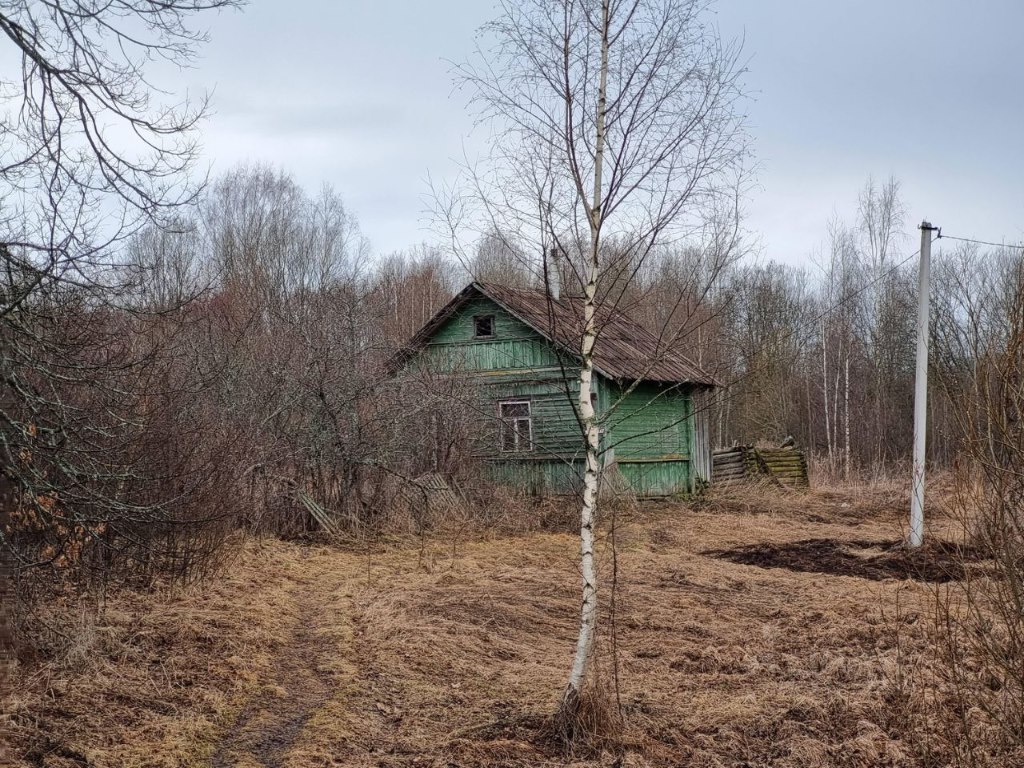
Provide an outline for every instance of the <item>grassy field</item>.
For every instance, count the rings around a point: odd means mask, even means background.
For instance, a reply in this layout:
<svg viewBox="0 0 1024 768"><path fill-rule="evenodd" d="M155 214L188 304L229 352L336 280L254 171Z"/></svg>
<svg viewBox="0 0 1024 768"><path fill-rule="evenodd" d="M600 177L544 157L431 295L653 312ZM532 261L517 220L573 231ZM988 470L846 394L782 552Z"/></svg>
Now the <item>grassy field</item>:
<svg viewBox="0 0 1024 768"><path fill-rule="evenodd" d="M920 749L901 721L902 672L924 645L927 606L947 570L937 548L922 579L908 579L908 562L892 545L901 539L905 500L892 489L789 493L766 490L713 499L698 506L652 504L624 516L618 530L616 611L601 618L600 683L620 702L625 722L612 745L566 757L545 733L546 718L556 707L571 659L579 601L574 537L559 532L454 541L443 533L359 551L275 541L247 542L222 578L184 590L110 595L100 616L86 616L66 658L26 672L3 700L9 731L7 760L18 766L463 766L486 765L899 766L920 764ZM610 548L603 542L604 605L609 606Z"/></svg>

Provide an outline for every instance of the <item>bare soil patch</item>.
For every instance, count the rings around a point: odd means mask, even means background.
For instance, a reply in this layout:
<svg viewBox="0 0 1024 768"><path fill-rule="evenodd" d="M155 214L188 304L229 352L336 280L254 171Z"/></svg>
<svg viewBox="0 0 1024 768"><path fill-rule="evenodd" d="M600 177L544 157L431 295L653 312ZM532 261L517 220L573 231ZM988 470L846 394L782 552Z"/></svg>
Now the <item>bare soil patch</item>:
<svg viewBox="0 0 1024 768"><path fill-rule="evenodd" d="M722 550L707 550L701 554L741 564L769 568L784 568L792 571L854 577L878 581L889 579L911 579L924 582L941 583L964 579L970 562L979 562L985 558L960 544L932 539L925 546L910 551L902 541L818 538L794 542L750 544Z"/></svg>

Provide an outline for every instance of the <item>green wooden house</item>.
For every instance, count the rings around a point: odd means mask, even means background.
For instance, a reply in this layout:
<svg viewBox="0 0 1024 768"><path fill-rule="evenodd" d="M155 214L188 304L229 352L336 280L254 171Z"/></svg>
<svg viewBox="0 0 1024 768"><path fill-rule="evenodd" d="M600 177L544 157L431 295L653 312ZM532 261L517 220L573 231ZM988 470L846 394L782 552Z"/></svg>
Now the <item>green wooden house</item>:
<svg viewBox="0 0 1024 768"><path fill-rule="evenodd" d="M466 287L423 327L391 363L395 371L417 366L466 376L475 384L472 408L480 413L484 436L474 450L485 461L494 477L539 492L569 492L579 487L584 457L583 441L577 417L579 350L582 325L582 300L571 297L552 298L544 292L476 282ZM593 402L602 426L602 456L606 474L641 496L662 496L693 492L711 480L711 454L704 395L715 386L714 380L621 312L609 309L598 309L600 332L596 342Z"/></svg>

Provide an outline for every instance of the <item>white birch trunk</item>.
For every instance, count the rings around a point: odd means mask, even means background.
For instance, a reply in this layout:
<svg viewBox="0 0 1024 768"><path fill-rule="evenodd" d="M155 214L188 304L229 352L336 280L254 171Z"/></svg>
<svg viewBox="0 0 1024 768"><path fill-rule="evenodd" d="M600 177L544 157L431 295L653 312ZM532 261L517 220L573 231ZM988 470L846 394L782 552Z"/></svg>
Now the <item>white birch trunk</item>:
<svg viewBox="0 0 1024 768"><path fill-rule="evenodd" d="M815 427L813 413L812 384L813 378L808 371L808 375L804 375L807 415L807 422L806 443L808 450L813 452L816 444L816 435L814 431Z"/></svg>
<svg viewBox="0 0 1024 768"><path fill-rule="evenodd" d="M582 603L579 632L573 664L564 698L566 702L577 701L583 686L592 652L596 630L598 605L596 569L594 559L594 530L599 472L599 432L591 399L593 371L593 348L596 337L595 303L597 271L591 263L590 274L584 296L584 332L581 347L582 360L579 381L579 410L586 439L586 463L583 480L583 495L580 525L580 562L582 582Z"/></svg>
<svg viewBox="0 0 1024 768"><path fill-rule="evenodd" d="M594 555L594 533L599 475L599 431L591 399L593 372L593 352L597 335L596 312L597 285L600 272L599 254L603 188L602 181L608 64L609 28L609 0L602 1L601 57L600 78L597 104L593 201L588 215L591 237L587 281L584 292L583 317L583 331L580 350L581 364L579 379L579 411L586 444L586 463L583 480L583 494L580 527L580 560L582 583L582 601L579 632L570 676L563 698L563 705L571 707L578 703L589 666L596 634L598 609L597 580Z"/></svg>
<svg viewBox="0 0 1024 768"><path fill-rule="evenodd" d="M850 430L850 361L849 350L847 350L845 361L845 380L844 403L844 420L845 424L844 445L844 478L848 481L850 477L851 449Z"/></svg>
<svg viewBox="0 0 1024 768"><path fill-rule="evenodd" d="M839 436L840 432L839 404L840 400L840 392L842 377L842 370L840 362L843 358L843 352L844 346L841 338L836 357L836 374L832 394L832 429L834 445L830 451L830 457L833 470L837 467L837 455L839 452L840 440Z"/></svg>
<svg viewBox="0 0 1024 768"><path fill-rule="evenodd" d="M826 440L830 466L833 459L833 444L830 417L830 404L828 382L827 351L827 338L825 324L823 321L822 326L822 348L823 352L822 359L823 363L822 374L823 401L825 422Z"/></svg>

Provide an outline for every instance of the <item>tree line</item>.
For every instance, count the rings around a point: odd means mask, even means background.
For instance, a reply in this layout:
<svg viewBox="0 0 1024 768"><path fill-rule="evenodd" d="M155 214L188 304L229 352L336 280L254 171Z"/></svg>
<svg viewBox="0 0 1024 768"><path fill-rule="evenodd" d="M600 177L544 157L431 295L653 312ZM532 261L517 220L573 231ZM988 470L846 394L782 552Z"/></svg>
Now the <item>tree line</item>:
<svg viewBox="0 0 1024 768"><path fill-rule="evenodd" d="M718 446L761 441L772 444L791 437L807 451L822 479L857 480L891 476L909 465L912 437L919 238L900 195L900 181L890 177L881 184L870 178L851 199L850 213L822 223L822 247L795 263L766 260L747 244L713 239L700 245L657 249L641 262L610 245L605 258L609 275L603 287L603 300L631 314L716 378L721 385L710 403L713 442ZM1021 250L1012 246L1000 249L960 243L948 248L940 240L933 251L930 347L932 376L929 410L929 460L939 467L952 466L962 442L961 395L984 343L1000 336L1012 310ZM539 257L529 258L505 239L492 234L482 239L467 265L479 279L541 288ZM561 282L573 286L577 275L568 269Z"/></svg>
<svg viewBox="0 0 1024 768"><path fill-rule="evenodd" d="M318 508L352 533L417 524L400 494L401 482L432 470L468 487L484 482L465 449L479 415L466 410L462 386L439 378L391 377L387 361L471 278L541 287L528 259L509 257L508 238L484 237L465 265L438 247L419 246L384 257L374 255L354 216L330 187L311 195L280 169L248 165L212 182L194 213L168 228L148 227L127 241L115 270L92 286L44 283L3 316L5 482L19 498L6 542L25 571L83 578L158 572L193 578L215 563L222 541L235 529L297 536L319 527ZM760 262L750 255L711 260L698 248L658 249L628 280L604 294L715 376L723 385L710 403L715 444L796 438L823 477L863 478L904 471L911 447L917 264L895 181L864 186L852 221L827 223L825 257L802 267ZM951 465L964 434L962 406L983 348L1006 333L1021 268L1020 251L991 252L966 245L939 250L935 259L930 459L938 466ZM29 278L7 259L5 288L10 294ZM627 257L609 250L608 263ZM569 270L564 291L575 291Z"/></svg>

